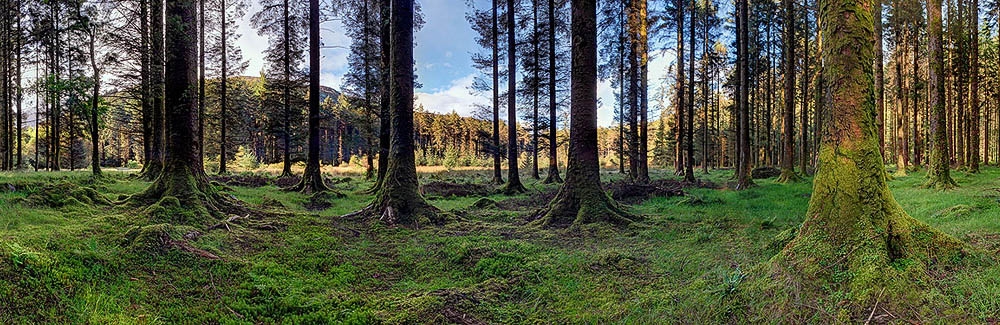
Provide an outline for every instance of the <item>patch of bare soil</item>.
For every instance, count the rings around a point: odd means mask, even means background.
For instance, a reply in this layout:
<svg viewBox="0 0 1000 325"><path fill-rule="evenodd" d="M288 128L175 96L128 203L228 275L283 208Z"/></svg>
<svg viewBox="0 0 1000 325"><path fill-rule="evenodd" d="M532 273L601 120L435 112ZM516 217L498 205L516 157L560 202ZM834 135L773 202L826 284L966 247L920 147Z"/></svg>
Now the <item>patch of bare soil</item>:
<svg viewBox="0 0 1000 325"><path fill-rule="evenodd" d="M552 190L550 191L530 193L527 197L517 197L503 200L499 202L496 202L496 206L503 210L526 211L530 211L546 207L553 199L557 195L557 190Z"/></svg>
<svg viewBox="0 0 1000 325"><path fill-rule="evenodd" d="M606 189L611 193L612 198L619 202L629 204L639 204L653 197L664 197L685 196L684 188L717 188L716 184L709 182L699 181L693 182L686 182L670 179L660 179L644 184L640 184L622 180L610 183L606 185Z"/></svg>
<svg viewBox="0 0 1000 325"><path fill-rule="evenodd" d="M252 188L261 187L271 184L272 180L268 177L258 174L234 174L230 175L215 175L210 177L211 180L228 186L248 187Z"/></svg>
<svg viewBox="0 0 1000 325"><path fill-rule="evenodd" d="M781 175L781 170L777 168L773 167L760 167L754 168L751 172L751 177L754 179L761 179L772 178L777 177Z"/></svg>
<svg viewBox="0 0 1000 325"><path fill-rule="evenodd" d="M446 198L451 197L485 196L494 191L494 187L490 185L480 184L467 184L439 181L434 181L420 186L421 193L426 196L437 196Z"/></svg>

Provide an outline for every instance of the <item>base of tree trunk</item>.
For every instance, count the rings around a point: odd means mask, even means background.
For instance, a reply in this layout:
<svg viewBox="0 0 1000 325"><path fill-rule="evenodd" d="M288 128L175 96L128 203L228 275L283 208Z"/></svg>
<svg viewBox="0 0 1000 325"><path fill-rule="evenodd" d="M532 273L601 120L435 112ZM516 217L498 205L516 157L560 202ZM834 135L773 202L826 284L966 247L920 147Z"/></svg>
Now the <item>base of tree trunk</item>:
<svg viewBox="0 0 1000 325"><path fill-rule="evenodd" d="M295 186L285 189L285 191L292 192L301 192L305 194L310 194L328 191L332 190L325 184L318 166L308 167L307 167L300 182Z"/></svg>
<svg viewBox="0 0 1000 325"><path fill-rule="evenodd" d="M638 184L646 184L650 182L651 180L648 175L641 175L635 179L634 182Z"/></svg>
<svg viewBox="0 0 1000 325"><path fill-rule="evenodd" d="M569 188L565 185L560 188L556 196L547 208L543 209L536 215L536 219L533 223L543 228L563 228L594 223L608 223L618 226L623 226L632 223L636 217L626 211L598 187L594 189L580 188Z"/></svg>
<svg viewBox="0 0 1000 325"><path fill-rule="evenodd" d="M815 322L826 323L860 323L869 317L875 305L899 317L921 319L912 313L950 304L937 298L934 277L943 271L981 260L968 245L907 215L899 206L893 202L885 205L887 227L881 229L875 225L866 225L831 233L830 221L813 219L803 224L799 235L790 241L781 252L769 261L746 273L749 278L739 292L739 299L749 307L747 321L751 323L772 321L778 319L793 323ZM839 311L832 314L817 308L828 308L835 303ZM826 301L828 305L812 306L815 301ZM840 297L838 301L828 301L831 297Z"/></svg>
<svg viewBox="0 0 1000 325"><path fill-rule="evenodd" d="M144 191L130 197L123 203L143 208L143 213L151 218L153 223L167 223L180 225L201 226L209 226L231 215L250 215L253 211L243 206L238 200L219 194L204 175L197 175L185 167L178 171L165 171Z"/></svg>
<svg viewBox="0 0 1000 325"><path fill-rule="evenodd" d="M514 195L528 192L527 188L523 186L523 184L519 182L508 182L498 191L506 195Z"/></svg>
<svg viewBox="0 0 1000 325"><path fill-rule="evenodd" d="M803 179L792 169L785 169L783 168L777 180L778 183L793 183L801 181Z"/></svg>
<svg viewBox="0 0 1000 325"><path fill-rule="evenodd" d="M544 184L562 183L563 181L560 175L558 168L554 167L550 167L546 177L542 182Z"/></svg>
<svg viewBox="0 0 1000 325"><path fill-rule="evenodd" d="M150 182L155 181L159 177L161 172L163 168L163 164L159 162L148 162L140 172L138 175L139 178Z"/></svg>
<svg viewBox="0 0 1000 325"><path fill-rule="evenodd" d="M958 187L957 183L948 175L936 175L929 171L928 180L921 187L926 188L940 190L949 190L954 189Z"/></svg>
<svg viewBox="0 0 1000 325"><path fill-rule="evenodd" d="M423 225L444 225L448 219L446 214L439 209L429 204L416 192L407 194L401 193L390 193L390 190L380 189L373 202L362 210L343 216L345 218L358 218L375 221L390 226L401 226L419 228Z"/></svg>
<svg viewBox="0 0 1000 325"><path fill-rule="evenodd" d="M506 182L502 179L504 178L500 177L494 176L490 183L496 185L504 185Z"/></svg>
<svg viewBox="0 0 1000 325"><path fill-rule="evenodd" d="M749 189L754 187L758 187L756 183L752 181L750 177L747 177L747 180L742 182L737 179L734 188L734 190L740 191Z"/></svg>

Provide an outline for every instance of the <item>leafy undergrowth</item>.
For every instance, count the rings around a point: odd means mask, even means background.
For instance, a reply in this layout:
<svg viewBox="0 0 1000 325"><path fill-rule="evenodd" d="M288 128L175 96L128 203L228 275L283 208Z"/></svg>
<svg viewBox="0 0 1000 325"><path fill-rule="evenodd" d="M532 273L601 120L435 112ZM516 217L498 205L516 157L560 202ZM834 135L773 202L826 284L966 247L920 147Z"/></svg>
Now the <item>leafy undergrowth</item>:
<svg viewBox="0 0 1000 325"><path fill-rule="evenodd" d="M211 229L152 223L140 213L104 203L141 191L148 184L115 172L95 182L84 173L0 174L0 323L50 322L61 323L441 323L739 323L744 301L736 299L756 266L766 262L790 240L804 217L811 183L776 184L771 180L756 180L760 186L741 192L693 186L683 188L683 196L653 197L630 209L646 218L623 229L597 224L566 230L542 230L526 225L535 212L545 205L558 186L528 182L529 193L510 198L488 190L469 195L427 193L431 204L459 215L460 220L441 227L393 228L338 217L364 207L372 197L364 192L371 184L360 179L338 181L333 187L347 196L322 198L323 208L315 211L317 198L283 191L256 176L222 182L218 188L258 209L276 212L274 221L236 217ZM979 175L955 174L961 188L947 192L920 189L923 173L912 173L889 183L897 199L908 213L996 257L1000 243L1000 170L989 168ZM873 308L872 322L921 322L996 323L1000 314L1000 267L993 262L939 274L937 287L952 309L916 311L920 318L907 319ZM798 308L816 309L815 324L833 321L841 298L834 293L820 301L804 301ZM485 175L467 174L427 174L421 182L464 184L485 184ZM732 172L720 171L699 177L716 184L726 184ZM865 317L847 316L840 321L865 322ZM658 173L654 179L675 177ZM481 188L461 185L460 190ZM615 172L607 180L620 179Z"/></svg>

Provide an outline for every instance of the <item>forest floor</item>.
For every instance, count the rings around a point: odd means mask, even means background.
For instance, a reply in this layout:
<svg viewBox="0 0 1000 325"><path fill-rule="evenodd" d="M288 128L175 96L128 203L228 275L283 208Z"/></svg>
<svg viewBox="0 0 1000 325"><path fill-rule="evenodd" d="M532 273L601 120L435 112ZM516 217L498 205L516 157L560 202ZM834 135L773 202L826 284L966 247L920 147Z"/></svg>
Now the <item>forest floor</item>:
<svg viewBox="0 0 1000 325"><path fill-rule="evenodd" d="M809 180L787 185L759 179L756 188L740 192L723 189L732 171L696 172L709 183L690 185L666 180L646 189L611 185L609 190L644 219L622 229L598 224L566 230L542 230L529 224L529 218L551 198L558 186L527 181L530 193L512 197L495 194L485 183L488 171L459 171L420 175L426 197L436 206L455 215L454 221L440 227L398 228L338 217L366 206L372 196L363 192L372 184L356 177L332 179L331 185L347 197L314 197L281 191L271 179L249 176L220 179L220 189L261 210L275 212L265 219L237 218L212 230L177 227L160 248L145 249L134 244L134 230L151 222L141 212L106 203L143 190L148 184L121 172L109 172L103 181L91 181L87 172L29 173L0 173L0 323L46 322L69 323L739 323L739 304L731 300L751 266L768 261L787 241L787 230L797 228L804 219L811 189ZM996 257L1000 253L1000 168L986 168L978 175L955 173L960 189L942 192L918 188L925 176L919 172L889 181L894 195L908 213ZM987 265L942 276L936 286L955 309L926 319L894 319L890 311L879 311L877 321L929 323L996 323L1000 317L1000 265ZM803 304L818 309L816 323L837 312L837 297ZM671 173L655 172L653 179L677 179ZM614 181L621 176L609 170L604 181ZM101 198L88 194L87 188L94 188Z"/></svg>

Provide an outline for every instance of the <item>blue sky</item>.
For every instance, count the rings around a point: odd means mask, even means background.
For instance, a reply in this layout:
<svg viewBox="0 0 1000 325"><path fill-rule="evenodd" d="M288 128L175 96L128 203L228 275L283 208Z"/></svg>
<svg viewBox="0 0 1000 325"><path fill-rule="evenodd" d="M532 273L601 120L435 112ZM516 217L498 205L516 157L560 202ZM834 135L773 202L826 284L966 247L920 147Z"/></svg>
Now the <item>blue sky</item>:
<svg viewBox="0 0 1000 325"><path fill-rule="evenodd" d="M471 53L477 51L478 45L474 43L475 34L464 17L468 9L463 0L420 0L426 23L415 35L416 46L414 51L418 81L424 86L416 91L418 105L422 103L428 111L443 113L456 112L464 116L471 116L474 103L488 104L490 99L471 94L469 87L478 72L471 67ZM346 47L350 41L343 33L339 22L334 21L323 24L322 41L329 48L322 50L321 71L321 82L328 87L340 88L343 75L346 71L347 53ZM240 28L243 37L238 42L250 64L246 74L255 75L264 65L261 54L267 45L266 39L257 35L246 22ZM603 104L598 111L600 125L605 126L613 124L613 91L608 83L600 82L598 92ZM664 58L664 52L652 53L650 65L650 94L652 95L665 75L667 66L672 62L672 58ZM259 10L259 5L252 1L250 13ZM488 0L477 0L483 6L488 6ZM650 112L654 116L658 116L658 112Z"/></svg>

